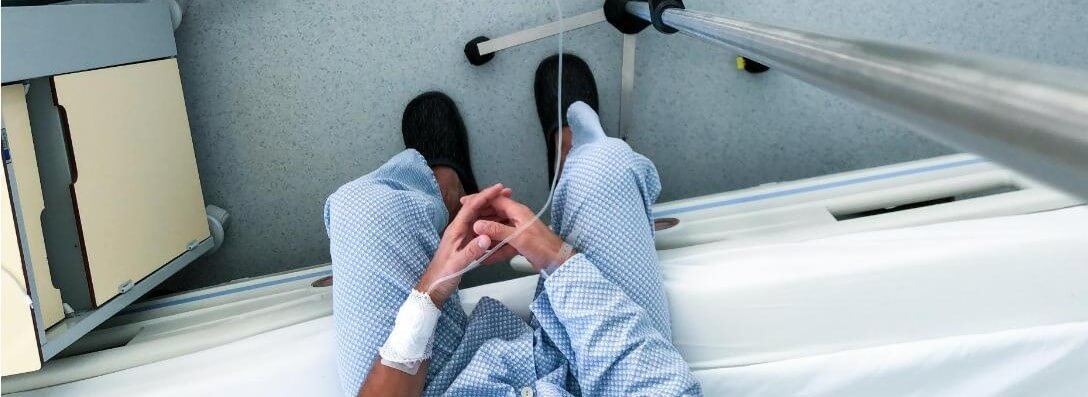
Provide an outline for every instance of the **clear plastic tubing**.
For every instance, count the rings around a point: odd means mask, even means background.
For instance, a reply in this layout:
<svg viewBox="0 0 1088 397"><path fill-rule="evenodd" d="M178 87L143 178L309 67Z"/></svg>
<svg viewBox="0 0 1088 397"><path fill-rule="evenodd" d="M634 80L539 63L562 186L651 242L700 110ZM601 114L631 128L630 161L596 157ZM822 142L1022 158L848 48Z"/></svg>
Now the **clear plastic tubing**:
<svg viewBox="0 0 1088 397"><path fill-rule="evenodd" d="M560 0L553 0L556 10L559 27L558 40L557 103L557 135L555 171L546 201L536 213L533 221L525 223L509 236L493 246L479 257L471 262L463 269L457 272L444 276L433 282L427 288L427 294L431 293L436 287L480 266L484 261L504 246L511 240L518 236L533 223L537 222L551 203L557 182L559 177L561 162L559 161L563 146L562 142L563 136L562 132L563 120L562 82L563 70L563 15Z"/></svg>

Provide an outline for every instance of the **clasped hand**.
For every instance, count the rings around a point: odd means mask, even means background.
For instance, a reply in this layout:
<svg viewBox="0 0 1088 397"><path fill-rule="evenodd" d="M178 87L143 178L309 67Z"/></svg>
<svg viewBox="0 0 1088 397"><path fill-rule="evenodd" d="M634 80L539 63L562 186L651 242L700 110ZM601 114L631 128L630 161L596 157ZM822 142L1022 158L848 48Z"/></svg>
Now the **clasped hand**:
<svg viewBox="0 0 1088 397"><path fill-rule="evenodd" d="M485 265L507 261L517 254L524 256L536 270L558 266L567 260L574 253L563 249L563 240L541 221L537 219L531 209L511 198L513 191L499 183L477 193L460 198L462 207L443 232L438 249L416 287L419 291L430 291L430 297L440 307L456 289L461 277L455 277L431 288L434 283L443 277L459 272L485 253L491 246L511 236L520 228L525 229L484 261Z"/></svg>

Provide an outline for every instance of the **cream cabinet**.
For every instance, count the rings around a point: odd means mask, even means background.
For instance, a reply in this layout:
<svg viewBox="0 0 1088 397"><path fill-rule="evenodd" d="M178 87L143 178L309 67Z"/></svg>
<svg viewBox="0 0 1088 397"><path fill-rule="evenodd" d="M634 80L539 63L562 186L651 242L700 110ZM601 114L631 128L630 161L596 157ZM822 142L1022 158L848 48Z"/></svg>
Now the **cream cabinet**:
<svg viewBox="0 0 1088 397"><path fill-rule="evenodd" d="M3 85L2 94L3 116L4 128L13 172L9 176L11 184L19 188L12 192L19 203L18 210L23 221L23 232L20 240L28 252L21 253L33 270L39 310L44 329L50 327L64 318L60 291L53 284L47 256L41 216L44 209L44 201L27 106L25 98L26 86L22 84Z"/></svg>
<svg viewBox="0 0 1088 397"><path fill-rule="evenodd" d="M2 218L3 236L3 324L2 365L5 384L33 374L19 374L48 365L49 360L215 246L209 230L179 72L169 1L2 7L4 60L0 76L3 83L4 165Z"/></svg>
<svg viewBox="0 0 1088 397"><path fill-rule="evenodd" d="M52 76L3 86L4 143L11 158L5 157L3 192L3 372L5 376L36 370L46 361L208 250L212 245L176 59L170 58Z"/></svg>
<svg viewBox="0 0 1088 397"><path fill-rule="evenodd" d="M2 314L0 330L0 367L4 376L38 370L41 365L35 326L29 300L28 287L23 269L22 254L19 245L16 222L13 216L14 208L10 200L8 184L4 183L0 192L1 210L0 218L2 237L0 244L0 256L2 256L3 284L0 288L2 307ZM6 167L2 167L5 181L9 177Z"/></svg>

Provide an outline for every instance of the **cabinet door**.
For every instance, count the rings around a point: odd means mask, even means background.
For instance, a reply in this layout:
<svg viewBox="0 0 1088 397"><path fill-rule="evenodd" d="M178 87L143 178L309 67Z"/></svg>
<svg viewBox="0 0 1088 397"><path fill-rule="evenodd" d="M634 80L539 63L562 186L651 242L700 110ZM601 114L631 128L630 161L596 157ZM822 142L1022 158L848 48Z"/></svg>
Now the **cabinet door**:
<svg viewBox="0 0 1088 397"><path fill-rule="evenodd" d="M4 177L0 194L0 237L0 256L2 256L3 285L0 289L2 306L0 317L0 347L0 364L3 376L37 370L41 365L35 328L26 292L27 287L22 264L21 250L19 246L13 206L9 198L7 167L0 167Z"/></svg>
<svg viewBox="0 0 1088 397"><path fill-rule="evenodd" d="M63 75L53 77L57 103L62 108L70 143L74 177L73 192L87 263L93 301L100 305L186 251L189 245L208 238L209 234L177 63L174 58Z"/></svg>

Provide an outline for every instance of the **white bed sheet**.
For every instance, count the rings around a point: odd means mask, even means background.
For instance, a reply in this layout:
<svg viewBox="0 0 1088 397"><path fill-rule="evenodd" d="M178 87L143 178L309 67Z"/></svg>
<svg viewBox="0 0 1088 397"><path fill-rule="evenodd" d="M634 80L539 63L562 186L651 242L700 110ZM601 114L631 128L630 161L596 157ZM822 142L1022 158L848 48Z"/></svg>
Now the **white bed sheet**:
<svg viewBox="0 0 1088 397"><path fill-rule="evenodd" d="M889 344L1088 320L1088 207L1076 207L1040 213L853 234L808 241L726 249L698 245L668 252L662 261L672 317L675 342L694 369L742 366ZM467 310L482 296L497 297L526 319L535 276L466 290L463 296Z"/></svg>
<svg viewBox="0 0 1088 397"><path fill-rule="evenodd" d="M810 241L717 251L699 252L699 247L685 248L696 253L681 261L663 261L676 345L694 369L748 365L874 346L1088 320L1088 208L1076 207L1056 211L845 235Z"/></svg>
<svg viewBox="0 0 1088 397"><path fill-rule="evenodd" d="M1017 395L1081 396L1088 392L1088 378L1083 375L1088 365L1088 321L984 334L953 337L876 347L748 366L695 371L707 396L872 396L909 395L932 396ZM21 397L120 396L225 396L338 396L340 392L335 375L332 324L329 316L203 351L86 380L13 395Z"/></svg>
<svg viewBox="0 0 1088 397"><path fill-rule="evenodd" d="M739 249L707 254L705 262L665 263L676 342L699 376L708 395L990 395L995 394L1088 395L1084 371L1088 366L1088 299L1088 211L1081 207L1046 213L876 232L798 243ZM100 395L197 396L337 395L331 319L326 317L269 332L211 349L89 379L15 395L22 396L69 396ZM523 279L466 292L467 307L482 295L497 296L509 304L527 305L532 279Z"/></svg>
<svg viewBox="0 0 1088 397"><path fill-rule="evenodd" d="M972 396L1088 396L1088 322L1081 322L1029 328L985 334L960 336L888 345L746 366L695 371L706 393L715 396Z"/></svg>

